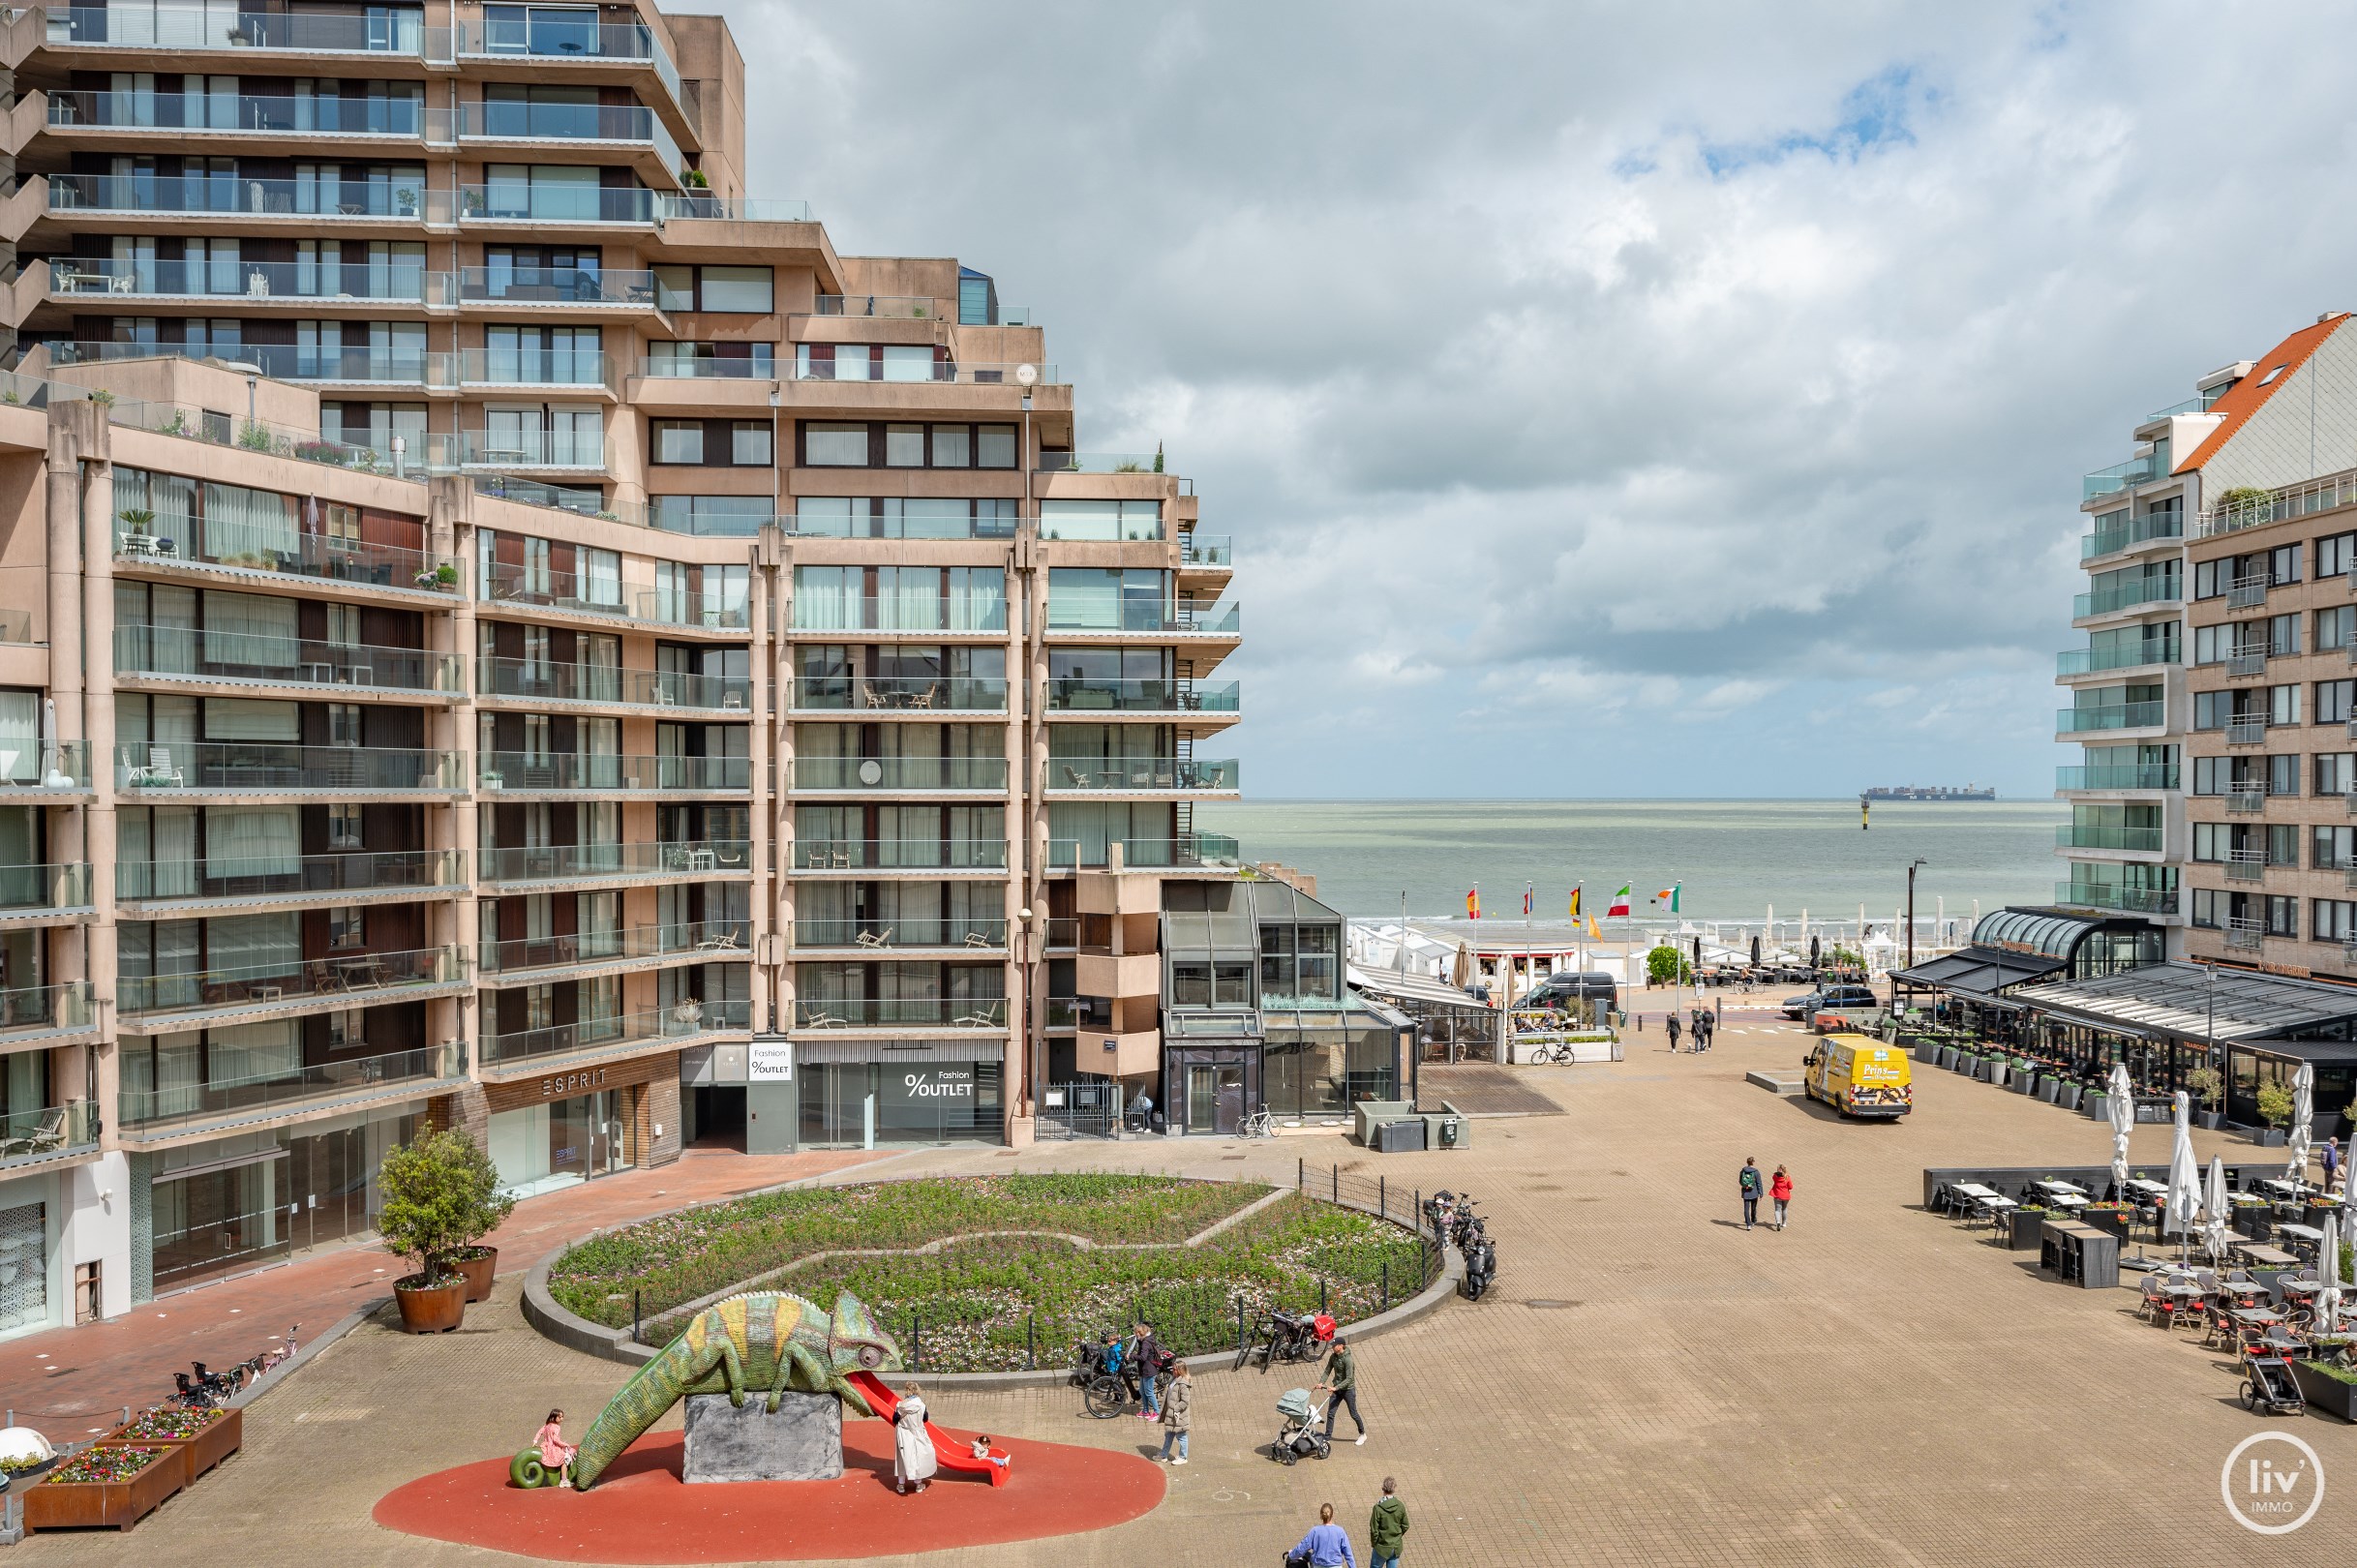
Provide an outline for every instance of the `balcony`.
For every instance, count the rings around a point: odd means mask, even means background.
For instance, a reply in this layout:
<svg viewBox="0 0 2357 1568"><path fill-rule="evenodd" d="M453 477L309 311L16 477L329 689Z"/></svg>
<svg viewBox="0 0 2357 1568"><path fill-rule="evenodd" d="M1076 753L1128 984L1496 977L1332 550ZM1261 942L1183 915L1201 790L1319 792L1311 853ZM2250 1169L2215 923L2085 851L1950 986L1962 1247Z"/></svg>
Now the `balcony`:
<svg viewBox="0 0 2357 1568"><path fill-rule="evenodd" d="M537 982L558 977L562 972L629 966L633 961L689 957L701 962L749 958L750 924L746 921L710 921L633 926L623 929L480 943L478 950L478 976L488 980L492 976Z"/></svg>
<svg viewBox="0 0 2357 1568"><path fill-rule="evenodd" d="M1157 453L1132 454L1099 453L1043 450L1034 471L1041 473L1123 474L1163 473L1163 459Z"/></svg>
<svg viewBox="0 0 2357 1568"><path fill-rule="evenodd" d="M124 566L203 566L435 594L446 602L456 599L458 562L428 552L313 533L258 535L256 529L217 525L200 540L201 522L183 514L164 513L115 535L114 559Z"/></svg>
<svg viewBox="0 0 2357 1568"><path fill-rule="evenodd" d="M579 393L596 389L611 394L616 390L612 356L591 349L493 347L461 349L457 375L462 387L521 387L560 389Z"/></svg>
<svg viewBox="0 0 2357 1568"><path fill-rule="evenodd" d="M77 1101L62 1106L35 1109L0 1116L0 1170L96 1152L102 1130L94 1101Z"/></svg>
<svg viewBox="0 0 2357 1568"><path fill-rule="evenodd" d="M2152 577L2074 595L2072 616L2075 620L2150 604L2156 605L2179 603L2182 596L2181 578L2172 575Z"/></svg>
<svg viewBox="0 0 2357 1568"><path fill-rule="evenodd" d="M474 266L458 269L458 297L461 305L491 304L503 308L547 305L572 310L608 308L661 313L663 304L653 272L643 270L607 270L592 266L552 267L527 266Z"/></svg>
<svg viewBox="0 0 2357 1568"><path fill-rule="evenodd" d="M2266 852L2262 850L2230 850L2223 862L2226 880L2241 882L2258 882L2262 880L2269 863Z"/></svg>
<svg viewBox="0 0 2357 1568"><path fill-rule="evenodd" d="M115 786L126 794L141 795L187 792L263 794L317 793L336 796L461 792L467 788L464 752L416 749L317 746L262 741L219 741L155 745L134 744L119 748Z"/></svg>
<svg viewBox="0 0 2357 1568"><path fill-rule="evenodd" d="M91 910L91 867L85 862L69 863L0 865L0 921L16 921L31 919L81 914Z"/></svg>
<svg viewBox="0 0 2357 1568"><path fill-rule="evenodd" d="M922 510L922 501L908 500L900 513L879 517L832 512L802 512L774 520L789 534L801 537L942 540L970 538L1005 540L1014 538L1018 521L1012 516L973 516L962 502L950 502L959 510L938 514Z"/></svg>
<svg viewBox="0 0 2357 1568"><path fill-rule="evenodd" d="M1005 1030L1009 1010L1004 997L960 999L800 999L793 1004L793 1029L802 1032L848 1029L866 1030L924 1029L929 1030Z"/></svg>
<svg viewBox="0 0 2357 1568"><path fill-rule="evenodd" d="M1232 681L1217 686L1199 686L1188 679L1128 679L1085 678L1058 678L1047 680L1045 709L1052 713L1085 713L1119 712L1236 714L1240 709L1240 683Z"/></svg>
<svg viewBox="0 0 2357 1568"><path fill-rule="evenodd" d="M65 741L47 741L13 752L0 749L0 784L20 798L89 793L92 787L89 742L83 739Z"/></svg>
<svg viewBox="0 0 2357 1568"><path fill-rule="evenodd" d="M2226 675L2229 679L2251 678L2263 677L2266 673L2269 655L2266 651L2231 653L2224 661Z"/></svg>
<svg viewBox="0 0 2357 1568"><path fill-rule="evenodd" d="M2229 610L2248 610L2263 606L2273 582L2270 576L2261 574L2235 579L2228 586L2225 595L2226 605Z"/></svg>
<svg viewBox="0 0 2357 1568"><path fill-rule="evenodd" d="M793 629L798 632L823 631L953 632L1003 635L1007 629L1006 603L1002 596L941 597L934 594L862 597L817 591L796 593L793 600Z"/></svg>
<svg viewBox="0 0 2357 1568"><path fill-rule="evenodd" d="M40 1039L84 1034L97 1029L95 998L87 980L75 980L47 985L0 989L0 1046L11 1047Z"/></svg>
<svg viewBox="0 0 2357 1568"><path fill-rule="evenodd" d="M793 760L790 788L798 792L1006 792L1010 769L1006 757L853 757L799 756Z"/></svg>
<svg viewBox="0 0 2357 1568"><path fill-rule="evenodd" d="M2145 764L2064 766L2057 768L2056 785L2057 791L2128 790L2175 790L2179 788L2180 769L2178 764Z"/></svg>
<svg viewBox="0 0 2357 1568"><path fill-rule="evenodd" d="M652 227L656 222L653 191L642 187L609 188L573 184L530 184L518 182L495 184L466 184L458 187L458 207L463 224L544 224L563 226Z"/></svg>
<svg viewBox="0 0 2357 1568"><path fill-rule="evenodd" d="M288 957L273 963L162 976L119 976L116 982L119 1012L125 1015L152 1015L151 1028L174 1027L162 1019L196 1021L206 1017L239 1013L301 1011L330 1004L346 1007L403 1000L411 995L464 987L467 982L466 954L457 948L445 947L392 952L362 952L308 958Z"/></svg>
<svg viewBox="0 0 2357 1568"><path fill-rule="evenodd" d="M607 442L602 430L555 429L471 430L454 433L430 433L426 438L426 467L432 471L563 471L603 476L607 467Z"/></svg>
<svg viewBox="0 0 2357 1568"><path fill-rule="evenodd" d="M1006 713L1008 706L1008 683L1005 679L951 677L802 676L795 679L791 700L794 711L904 712L913 714L966 713Z"/></svg>
<svg viewBox="0 0 2357 1568"><path fill-rule="evenodd" d="M527 58L566 66L599 64L650 67L662 82L674 105L684 108L685 95L679 70L650 29L639 22L597 22L587 9L538 8L500 17L461 21L456 29L455 47L458 57L504 60Z"/></svg>
<svg viewBox="0 0 2357 1568"><path fill-rule="evenodd" d="M2159 700L2059 709L2056 730L2062 733L2075 733L2160 727L2165 723L2165 702Z"/></svg>
<svg viewBox="0 0 2357 1568"><path fill-rule="evenodd" d="M2270 724L2267 716L2243 714L2230 717L2226 726L2225 736L2227 744L2243 746L2265 744Z"/></svg>
<svg viewBox="0 0 2357 1568"><path fill-rule="evenodd" d="M1007 843L1003 840L852 840L798 839L794 846L794 870L804 872L859 870L881 871L982 871L1003 873L1007 866Z"/></svg>
<svg viewBox="0 0 2357 1568"><path fill-rule="evenodd" d="M642 378L765 381L776 378L776 365L770 345L750 345L751 353L743 357L722 357L712 351L718 345L682 344L670 346L674 351L659 356L639 358L635 363L635 375Z"/></svg>
<svg viewBox="0 0 2357 1568"><path fill-rule="evenodd" d="M621 755L546 754L498 751L480 754L479 776L482 789L513 795L550 793L658 792L741 794L751 790L751 763L747 757L625 754Z"/></svg>
<svg viewBox="0 0 2357 1568"><path fill-rule="evenodd" d="M422 11L357 8L345 15L269 15L216 6L133 2L126 5L53 9L47 13L49 45L101 45L114 50L150 49L173 52L243 50L423 57L426 32Z"/></svg>
<svg viewBox="0 0 2357 1568"><path fill-rule="evenodd" d="M208 856L166 861L124 861L115 867L117 899L146 905L380 902L429 893L456 893L467 886L467 855L459 850L408 850L250 857Z"/></svg>
<svg viewBox="0 0 2357 1568"><path fill-rule="evenodd" d="M2058 826L2055 832L2056 847L2066 849L2087 849L2143 853L2159 853L2162 846L2162 829L2158 827L2072 824Z"/></svg>
<svg viewBox="0 0 2357 1568"><path fill-rule="evenodd" d="M857 362L854 374L838 375L832 360L812 360L805 347L789 366L783 379L799 383L875 384L944 384L1022 386L1017 375L1026 366L1012 362L959 362L938 358L916 362L916 374L907 374L899 364L872 358ZM1041 364L1028 366L1035 374L1034 385L1062 385L1055 365ZM1158 524L1153 537L1161 537Z"/></svg>
<svg viewBox="0 0 2357 1568"><path fill-rule="evenodd" d="M412 648L324 642L282 635L129 623L115 627L115 672L119 678L191 680L240 685L329 688L343 695L384 693L457 696L464 693L464 666L459 657Z"/></svg>
<svg viewBox="0 0 2357 1568"><path fill-rule="evenodd" d="M789 941L798 947L840 949L886 952L906 949L1005 950L1009 922L1003 919L931 920L804 920L792 922Z"/></svg>
<svg viewBox="0 0 2357 1568"><path fill-rule="evenodd" d="M1227 536L1210 536L1190 533L1180 536L1180 559L1182 566L1230 567L1233 563L1232 539Z"/></svg>
<svg viewBox="0 0 2357 1568"><path fill-rule="evenodd" d="M480 879L487 884L594 884L728 877L732 880L749 875L749 842L741 840L702 840L696 841L522 846L478 850Z"/></svg>
<svg viewBox="0 0 2357 1568"><path fill-rule="evenodd" d="M1048 609L1048 631L1055 635L1079 637L1149 634L1189 637L1240 638L1240 606L1198 608L1194 605L1131 601L1114 605L1059 603L1051 594Z"/></svg>
<svg viewBox="0 0 2357 1568"><path fill-rule="evenodd" d="M749 1000L684 1001L663 1009L501 1034L487 1034L482 1040L482 1061L486 1069L537 1068L567 1058L593 1060L629 1055L696 1042L717 1035L749 1032L752 1023Z"/></svg>
<svg viewBox="0 0 2357 1568"><path fill-rule="evenodd" d="M932 296L847 295L819 294L815 297L811 315L822 317L870 318L949 320L956 317L955 308Z"/></svg>
<svg viewBox="0 0 2357 1568"><path fill-rule="evenodd" d="M2176 890L2165 890L2119 887L2106 884L2064 883L2056 884L2056 903L2070 906L2116 910L2129 913L2174 916L2178 911L2178 893Z"/></svg>
<svg viewBox="0 0 2357 1568"><path fill-rule="evenodd" d="M2083 478L2082 500L2089 500L2152 482L2161 476L2161 459L2158 454L2148 452L2119 465L2088 473Z"/></svg>
<svg viewBox="0 0 2357 1568"><path fill-rule="evenodd" d="M661 588L638 592L636 619L665 626L721 632L750 632L749 601L740 593L694 591L683 588Z"/></svg>
<svg viewBox="0 0 2357 1568"><path fill-rule="evenodd" d="M1239 841L1226 835L1197 832L1171 839L1124 838L1104 845L1059 838L1050 841L1048 865L1053 868L1112 869L1113 851L1118 848L1122 869L1148 869L1232 868L1241 864Z"/></svg>
<svg viewBox="0 0 2357 1568"><path fill-rule="evenodd" d="M2081 537L2081 559L2085 560L2119 552L2155 539L2181 539L2184 535L2184 520L2182 512L2171 511L2150 514L2132 519L2127 525L2097 528Z"/></svg>
<svg viewBox="0 0 2357 1568"><path fill-rule="evenodd" d="M119 260L59 257L50 262L50 293L62 297L103 296L115 300L173 299L214 301L247 310L271 301L313 307L329 302L346 309L361 301L410 306L439 303L443 274L431 273L416 265L382 261L298 260L291 262L227 260L206 263L146 259ZM247 359L265 352L293 353L292 345L246 345L217 350L221 357Z"/></svg>
<svg viewBox="0 0 2357 1568"><path fill-rule="evenodd" d="M2263 813L2271 792L2265 783L2241 782L2230 785L2224 797L2226 809L2231 814L2254 815Z"/></svg>
<svg viewBox="0 0 2357 1568"><path fill-rule="evenodd" d="M591 142L642 147L652 151L665 170L676 175L685 162L674 137L651 109L636 105L590 105L485 100L461 102L457 106L456 130L460 141L550 142Z"/></svg>
<svg viewBox="0 0 2357 1568"><path fill-rule="evenodd" d="M2226 946L2231 950L2256 951L2262 949L2264 939L2269 935L2261 921L2248 919L2228 919L2223 927Z"/></svg>
<svg viewBox="0 0 2357 1568"><path fill-rule="evenodd" d="M427 190L422 183L396 186L388 180L293 179L248 178L223 172L183 175L134 174L112 175L60 173L48 176L48 210L59 215L171 214L215 217L387 220L412 226L437 216L449 193Z"/></svg>
<svg viewBox="0 0 2357 1568"><path fill-rule="evenodd" d="M1072 792L1135 793L1231 793L1239 790L1240 764L1235 760L1051 758L1047 765L1046 790L1050 795Z"/></svg>
<svg viewBox="0 0 2357 1568"><path fill-rule="evenodd" d="M275 137L346 136L411 142L421 139L424 117L423 96L263 96L228 93L195 95L151 92L57 91L48 95L48 124L51 130L169 131L175 137L227 136Z"/></svg>
<svg viewBox="0 0 2357 1568"><path fill-rule="evenodd" d="M560 703L730 712L744 716L750 700L750 681L747 678L719 677L485 656L477 659L479 692L481 696L542 703Z"/></svg>
<svg viewBox="0 0 2357 1568"><path fill-rule="evenodd" d="M468 1076L464 1043L453 1043L308 1065L292 1070L146 1091L123 1090L118 1094L118 1124L126 1136L151 1139L227 1123L248 1123L340 1103L427 1094L438 1085L463 1081Z"/></svg>
<svg viewBox="0 0 2357 1568"><path fill-rule="evenodd" d="M658 223L685 220L710 220L739 223L809 224L817 222L810 203L797 200L722 198L695 192L682 194L657 193L655 206Z"/></svg>

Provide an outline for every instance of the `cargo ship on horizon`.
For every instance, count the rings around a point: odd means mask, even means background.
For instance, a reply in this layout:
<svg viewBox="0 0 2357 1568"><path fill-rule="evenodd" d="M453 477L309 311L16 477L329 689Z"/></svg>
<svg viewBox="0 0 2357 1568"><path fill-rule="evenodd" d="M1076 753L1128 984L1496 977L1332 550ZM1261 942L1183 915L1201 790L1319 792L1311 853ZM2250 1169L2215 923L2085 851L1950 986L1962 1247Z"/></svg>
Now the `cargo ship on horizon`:
<svg viewBox="0 0 2357 1568"><path fill-rule="evenodd" d="M1968 783L1962 787L1890 786L1869 788L1861 792L1860 800L1867 802L1902 801L1917 802L1988 802L1998 799L1994 787L1982 787Z"/></svg>

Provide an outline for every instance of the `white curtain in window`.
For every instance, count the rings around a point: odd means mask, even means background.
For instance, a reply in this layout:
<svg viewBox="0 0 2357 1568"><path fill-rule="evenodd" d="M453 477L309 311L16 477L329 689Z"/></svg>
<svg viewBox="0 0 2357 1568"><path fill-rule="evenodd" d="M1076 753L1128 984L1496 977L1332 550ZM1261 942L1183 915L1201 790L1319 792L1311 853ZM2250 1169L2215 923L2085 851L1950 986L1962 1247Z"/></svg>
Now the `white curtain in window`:
<svg viewBox="0 0 2357 1568"><path fill-rule="evenodd" d="M38 779L41 766L40 722L40 695L29 690L0 691L0 778L28 783Z"/></svg>
<svg viewBox="0 0 2357 1568"><path fill-rule="evenodd" d="M205 596L205 659L210 663L274 670L291 669L299 661L298 600L234 592L208 591Z"/></svg>
<svg viewBox="0 0 2357 1568"><path fill-rule="evenodd" d="M827 630L854 628L860 624L859 604L861 578L860 568L830 566L798 566L795 570L795 624L798 628Z"/></svg>
<svg viewBox="0 0 2357 1568"><path fill-rule="evenodd" d="M124 874L117 879L119 896L166 896L194 894L196 890L194 848L196 810L191 807L166 807L143 811L127 811L119 814L120 860Z"/></svg>
<svg viewBox="0 0 2357 1568"><path fill-rule="evenodd" d="M275 975L293 976L301 969L300 916L290 912L214 918L206 925L208 967L215 971L248 971L258 980Z"/></svg>
<svg viewBox="0 0 2357 1568"><path fill-rule="evenodd" d="M290 743L300 740L300 706L293 702L208 697L205 701L205 737L210 740L253 740ZM164 699L159 698L159 715L162 719Z"/></svg>
<svg viewBox="0 0 2357 1568"><path fill-rule="evenodd" d="M281 557L290 557L296 552L297 523L295 498L220 483L206 483L203 494L205 553L214 559L255 557L255 563L275 565Z"/></svg>
<svg viewBox="0 0 2357 1568"><path fill-rule="evenodd" d="M878 569L880 623L883 628L897 630L933 630L941 628L941 579L938 567L887 567Z"/></svg>
<svg viewBox="0 0 2357 1568"><path fill-rule="evenodd" d="M301 1046L297 1020L278 1020L213 1029L209 1033L207 1056L207 1082L212 1085L262 1081L297 1076L301 1070Z"/></svg>
<svg viewBox="0 0 2357 1568"><path fill-rule="evenodd" d="M211 878L292 875L300 870L298 815L294 807L208 809L206 820L206 875Z"/></svg>

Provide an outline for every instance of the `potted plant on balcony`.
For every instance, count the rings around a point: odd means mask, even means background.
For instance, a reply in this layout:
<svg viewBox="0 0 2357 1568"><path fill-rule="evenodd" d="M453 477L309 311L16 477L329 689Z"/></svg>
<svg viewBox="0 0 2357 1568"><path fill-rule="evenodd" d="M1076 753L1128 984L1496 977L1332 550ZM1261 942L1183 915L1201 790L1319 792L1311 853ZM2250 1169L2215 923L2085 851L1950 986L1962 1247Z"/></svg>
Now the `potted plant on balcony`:
<svg viewBox="0 0 2357 1568"><path fill-rule="evenodd" d="M2217 1131L2222 1121L2222 1116L2216 1107L2223 1087L2222 1076L2217 1069L2205 1066L2189 1071L2185 1078L2185 1086L2201 1108L2197 1113L2198 1124L2206 1130Z"/></svg>
<svg viewBox="0 0 2357 1568"><path fill-rule="evenodd" d="M497 1250L475 1246L512 1212L513 1200L500 1192L497 1169L484 1150L463 1131L446 1131L427 1135L387 1155L378 1176L384 1198L378 1228L388 1251L418 1260L417 1272L395 1282L403 1328L409 1333L446 1332L458 1327L476 1281L487 1296Z"/></svg>
<svg viewBox="0 0 2357 1568"><path fill-rule="evenodd" d="M2256 1109L2264 1127L2254 1134L2255 1141L2266 1147L2281 1146L2285 1141L2285 1130L2291 1118L2294 1105L2292 1091L2279 1083L2261 1085L2255 1096Z"/></svg>
<svg viewBox="0 0 2357 1568"><path fill-rule="evenodd" d="M148 535L154 520L154 511L144 508L125 508L117 513L118 518L126 527L127 536L143 538Z"/></svg>
<svg viewBox="0 0 2357 1568"><path fill-rule="evenodd" d="M444 561L433 568L415 573L415 584L419 588L448 590L455 587L458 579L456 564Z"/></svg>

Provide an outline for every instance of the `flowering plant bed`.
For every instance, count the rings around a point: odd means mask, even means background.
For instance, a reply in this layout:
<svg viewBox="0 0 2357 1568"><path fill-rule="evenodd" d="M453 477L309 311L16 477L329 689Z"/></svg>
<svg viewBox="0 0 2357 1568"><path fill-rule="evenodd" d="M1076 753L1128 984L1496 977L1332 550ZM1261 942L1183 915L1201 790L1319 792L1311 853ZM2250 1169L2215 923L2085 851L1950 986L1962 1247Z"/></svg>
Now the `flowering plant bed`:
<svg viewBox="0 0 2357 1568"><path fill-rule="evenodd" d="M23 1492L23 1523L28 1531L71 1527L131 1527L182 1488L185 1461L176 1447L163 1445L90 1447L57 1466L46 1478Z"/></svg>
<svg viewBox="0 0 2357 1568"><path fill-rule="evenodd" d="M127 1445L170 1447L179 1453L183 1461L182 1485L189 1486L242 1447L242 1409L183 1409L161 1407L142 1413L99 1440L101 1446L120 1448Z"/></svg>

